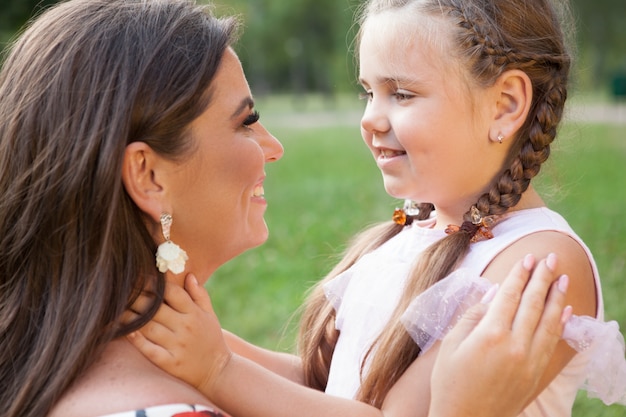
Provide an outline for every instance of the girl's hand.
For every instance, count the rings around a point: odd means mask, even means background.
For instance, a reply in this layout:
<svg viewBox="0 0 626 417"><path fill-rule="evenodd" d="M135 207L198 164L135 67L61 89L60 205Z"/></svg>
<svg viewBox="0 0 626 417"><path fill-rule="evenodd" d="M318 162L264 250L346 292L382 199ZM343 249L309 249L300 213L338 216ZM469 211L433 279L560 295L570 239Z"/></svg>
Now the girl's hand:
<svg viewBox="0 0 626 417"><path fill-rule="evenodd" d="M132 333L128 337L132 344L153 363L167 372L185 381L209 397L213 389L213 384L233 356L224 340L221 327L212 307L210 299L205 289L199 285L193 275L188 275L185 280L185 289L170 283L166 283L164 302L153 319L137 332Z"/></svg>
<svg viewBox="0 0 626 417"><path fill-rule="evenodd" d="M547 365L563 332L564 325L571 315L571 307L564 308L568 277L563 275L554 283L555 255L550 255L546 260L542 260L532 272L535 262L533 256L528 256L514 267L489 304L487 300L469 310L450 333L443 340L434 368L432 378L432 392L430 416L461 415L465 417L484 416L516 416L525 408Z"/></svg>

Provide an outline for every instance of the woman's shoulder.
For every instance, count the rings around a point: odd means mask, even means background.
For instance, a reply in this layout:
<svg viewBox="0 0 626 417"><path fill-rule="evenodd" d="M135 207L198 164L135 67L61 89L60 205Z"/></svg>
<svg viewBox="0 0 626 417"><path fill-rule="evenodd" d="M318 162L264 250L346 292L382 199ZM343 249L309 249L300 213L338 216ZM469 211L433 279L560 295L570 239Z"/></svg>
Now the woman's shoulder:
<svg viewBox="0 0 626 417"><path fill-rule="evenodd" d="M212 404L194 388L156 367L125 341L115 341L110 343L102 355L72 386L55 406L48 417L92 417L124 413L130 410L141 410L164 404L200 404L210 408ZM148 415L134 413L138 416Z"/></svg>

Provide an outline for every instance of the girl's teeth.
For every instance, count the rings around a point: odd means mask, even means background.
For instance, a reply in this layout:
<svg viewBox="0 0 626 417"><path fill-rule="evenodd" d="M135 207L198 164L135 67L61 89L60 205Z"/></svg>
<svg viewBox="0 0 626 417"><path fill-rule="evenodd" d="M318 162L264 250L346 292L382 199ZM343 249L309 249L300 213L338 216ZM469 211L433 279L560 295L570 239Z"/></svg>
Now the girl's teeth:
<svg viewBox="0 0 626 417"><path fill-rule="evenodd" d="M389 158L403 154L403 152L396 151L390 150L381 150L381 157L384 159Z"/></svg>

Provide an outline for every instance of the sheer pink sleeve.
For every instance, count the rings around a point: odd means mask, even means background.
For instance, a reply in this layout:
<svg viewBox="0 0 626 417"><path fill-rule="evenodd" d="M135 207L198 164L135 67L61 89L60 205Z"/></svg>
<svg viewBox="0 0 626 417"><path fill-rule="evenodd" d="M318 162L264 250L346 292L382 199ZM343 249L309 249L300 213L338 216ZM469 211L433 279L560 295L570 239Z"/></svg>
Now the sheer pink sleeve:
<svg viewBox="0 0 626 417"><path fill-rule="evenodd" d="M573 316L566 325L563 338L573 348L578 352L586 352L591 359L587 365L585 382L580 388L588 391L589 397L600 398L606 405L616 403L626 405L626 366L624 336L620 333L618 323L614 321L604 322L588 316ZM424 353L437 341L441 340L456 323L467 309L476 304L493 284L486 279L477 276L466 269L459 269L418 296L407 309L401 319L408 332Z"/></svg>

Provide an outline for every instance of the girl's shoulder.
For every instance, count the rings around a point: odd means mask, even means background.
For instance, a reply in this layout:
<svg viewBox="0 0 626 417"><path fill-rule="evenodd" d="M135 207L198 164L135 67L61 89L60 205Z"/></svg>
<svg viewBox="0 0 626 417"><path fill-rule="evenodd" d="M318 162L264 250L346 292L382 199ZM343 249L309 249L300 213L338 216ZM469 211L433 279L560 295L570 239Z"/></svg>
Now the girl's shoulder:
<svg viewBox="0 0 626 417"><path fill-rule="evenodd" d="M557 258L556 277L565 274L570 277L570 288L568 292L568 302L574 306L576 314L596 317L601 311L601 302L599 280L595 263L590 253L582 244L580 240L563 231L553 230L544 230L529 234L514 242L494 257L482 275L494 282L499 282L505 277L515 263L522 259L528 254L532 254L538 260L544 259L551 253L556 254Z"/></svg>

